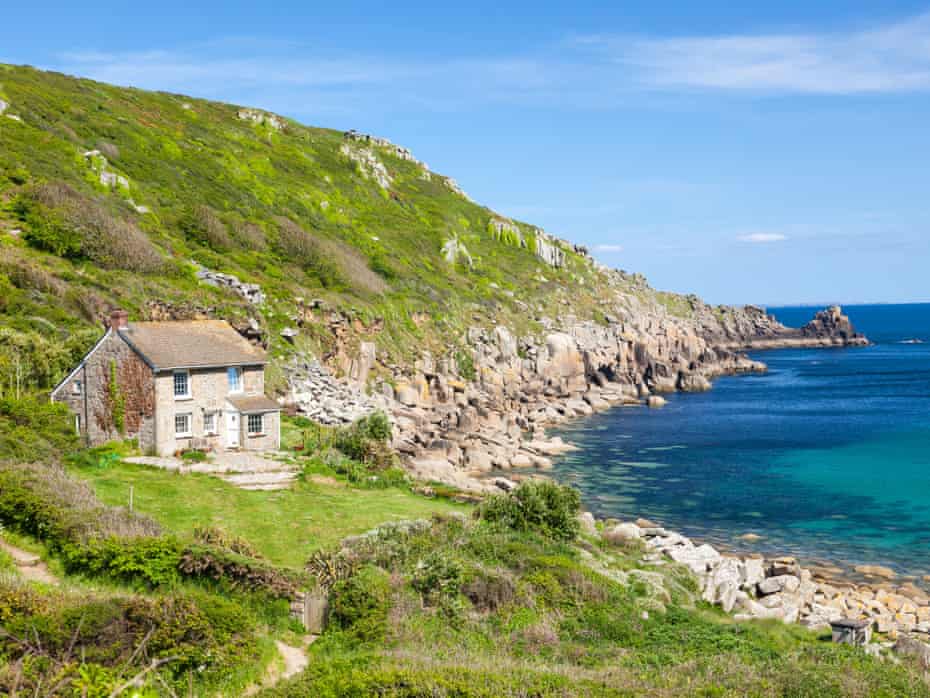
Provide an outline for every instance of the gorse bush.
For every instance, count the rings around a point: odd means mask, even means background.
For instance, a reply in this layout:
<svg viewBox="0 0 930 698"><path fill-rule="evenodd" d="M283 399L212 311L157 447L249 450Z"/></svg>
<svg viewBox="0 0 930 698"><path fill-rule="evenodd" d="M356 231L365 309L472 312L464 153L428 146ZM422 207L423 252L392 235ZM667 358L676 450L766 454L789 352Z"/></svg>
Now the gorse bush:
<svg viewBox="0 0 930 698"><path fill-rule="evenodd" d="M367 258L354 248L341 241L310 233L292 220L288 218L279 216L274 219L277 225L277 240L275 247L279 254L287 260L296 263L313 276L326 288L355 288L374 294L384 293L387 288L385 280L370 268Z"/></svg>
<svg viewBox="0 0 930 698"><path fill-rule="evenodd" d="M12 396L0 398L0 461L9 459L21 463L31 463L59 457L78 446L78 438L73 427L72 415L64 405L52 403L40 396L25 396L19 400Z"/></svg>
<svg viewBox="0 0 930 698"><path fill-rule="evenodd" d="M391 435L391 427L389 419L384 412L376 412L358 420L349 426L340 428L334 433L333 446L349 457L364 464L385 468L395 465L395 456L388 447L387 442Z"/></svg>
<svg viewBox="0 0 930 698"><path fill-rule="evenodd" d="M315 277L323 287L340 287L345 281L335 260L329 255L319 239L309 233L296 223L285 217L277 217L275 221L277 225L277 239L275 243L275 249L285 260L293 262Z"/></svg>
<svg viewBox="0 0 930 698"><path fill-rule="evenodd" d="M509 528L520 531L533 531L558 540L570 540L575 538L579 530L578 516L580 509L580 493L573 488L546 481L531 480L523 483L509 493L490 497L480 505L477 513L480 519L501 524Z"/></svg>
<svg viewBox="0 0 930 698"><path fill-rule="evenodd" d="M0 635L0 655L5 659L0 668L0 691L3 695L114 696L119 688L154 660L166 661L157 671L160 681L145 682L151 689L132 693L138 696L163 695L165 685L184 693L193 674L204 684L222 684L233 665L253 662L257 649L254 614L241 603L199 593L182 592L151 598L122 594L110 597L84 591L78 594L56 591L39 593L15 579L0 577L0 621L5 629Z"/></svg>
<svg viewBox="0 0 930 698"><path fill-rule="evenodd" d="M192 207L185 211L178 223L179 227L188 240L208 247L217 252L226 252L232 247L232 241L226 226L214 210L205 205L200 204Z"/></svg>
<svg viewBox="0 0 930 698"><path fill-rule="evenodd" d="M69 185L61 182L52 182L31 187L17 199L16 210L26 227L24 238L33 246L59 256L74 259L88 259L107 269L121 269L138 272L156 272L164 269L164 260L142 231L132 223L114 214L96 199L81 193Z"/></svg>
<svg viewBox="0 0 930 698"><path fill-rule="evenodd" d="M421 594L425 602L429 605L436 605L448 608L457 598L461 589L463 581L463 570L461 564L447 554L432 552L422 559L414 568L411 582L411 586Z"/></svg>
<svg viewBox="0 0 930 698"><path fill-rule="evenodd" d="M332 589L330 617L335 626L358 638L361 642L375 642L384 638L386 633L391 591L389 574L378 567L368 565L363 567L349 579L336 582Z"/></svg>

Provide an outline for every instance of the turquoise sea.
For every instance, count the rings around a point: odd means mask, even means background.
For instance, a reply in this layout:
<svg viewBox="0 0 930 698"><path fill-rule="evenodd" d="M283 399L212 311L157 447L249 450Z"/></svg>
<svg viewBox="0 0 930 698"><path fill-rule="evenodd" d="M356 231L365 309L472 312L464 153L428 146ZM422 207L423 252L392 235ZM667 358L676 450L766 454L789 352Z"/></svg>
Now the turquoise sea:
<svg viewBox="0 0 930 698"><path fill-rule="evenodd" d="M574 422L552 431L582 448L557 460L554 476L581 489L586 506L599 516L650 517L696 538L737 549L794 554L808 561L885 564L907 574L930 574L930 304L843 307L857 328L875 343L871 347L750 352L769 366L768 374L720 378L706 394L673 394L663 409L618 408ZM797 327L813 317L814 308L768 308L783 323ZM752 532L763 537L750 545L737 537Z"/></svg>

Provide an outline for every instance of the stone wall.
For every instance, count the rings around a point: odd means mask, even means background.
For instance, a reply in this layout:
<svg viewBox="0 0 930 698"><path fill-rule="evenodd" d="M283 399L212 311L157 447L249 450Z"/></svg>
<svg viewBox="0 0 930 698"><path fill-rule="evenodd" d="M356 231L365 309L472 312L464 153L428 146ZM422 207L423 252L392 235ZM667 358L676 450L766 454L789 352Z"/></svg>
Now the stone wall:
<svg viewBox="0 0 930 698"><path fill-rule="evenodd" d="M87 358L82 367L55 391L52 399L66 404L80 421L80 432L88 445L97 445L119 438L137 439L141 451L148 450L154 446L154 384L151 370L120 337L111 331ZM116 391L111 390L111 379L116 378ZM117 425L121 419L123 426L122 432Z"/></svg>

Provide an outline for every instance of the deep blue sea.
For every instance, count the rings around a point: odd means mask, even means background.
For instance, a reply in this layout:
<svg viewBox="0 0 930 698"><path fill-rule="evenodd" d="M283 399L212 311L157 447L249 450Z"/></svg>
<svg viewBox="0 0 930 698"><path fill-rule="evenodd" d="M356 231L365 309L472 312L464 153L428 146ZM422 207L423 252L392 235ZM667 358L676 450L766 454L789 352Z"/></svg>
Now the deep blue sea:
<svg viewBox="0 0 930 698"><path fill-rule="evenodd" d="M648 517L701 540L737 549L794 554L808 562L823 560L847 564L874 563L889 565L906 574L930 574L930 304L843 307L858 330L868 335L874 347L762 351L749 353L769 366L768 374L720 378L708 393L670 395L664 409L618 408L570 423L552 432L582 448L557 460L554 476L581 489L586 507L599 516ZM815 308L768 308L780 320L791 327L806 323L814 314ZM750 532L763 536L757 543L745 543L737 537Z"/></svg>

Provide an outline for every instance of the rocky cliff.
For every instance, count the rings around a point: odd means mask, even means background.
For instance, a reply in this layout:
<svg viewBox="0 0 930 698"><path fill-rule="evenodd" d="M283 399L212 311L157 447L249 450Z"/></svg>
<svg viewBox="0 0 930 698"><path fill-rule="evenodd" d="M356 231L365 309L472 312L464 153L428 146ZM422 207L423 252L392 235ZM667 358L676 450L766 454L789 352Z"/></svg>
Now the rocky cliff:
<svg viewBox="0 0 930 698"><path fill-rule="evenodd" d="M675 316L653 295L629 292L618 282L606 303L605 321L581 320L568 314L555 318L537 318L545 332L518 336L505 326L468 329L466 362L450 354L439 358L425 352L413 367L395 367L392 380L379 385L383 404L395 415L395 447L404 455L411 470L422 479L437 480L475 491L508 484L485 477L494 472L525 468L548 469L551 465L550 457L572 447L545 436L545 426L617 405L663 406L662 392L710 390L712 379L720 375L765 371L765 365L738 352L744 348L852 345L868 343L836 306L820 312L802 329L787 328L758 307L712 308L692 298L692 315ZM613 272L619 282L623 272Z"/></svg>

